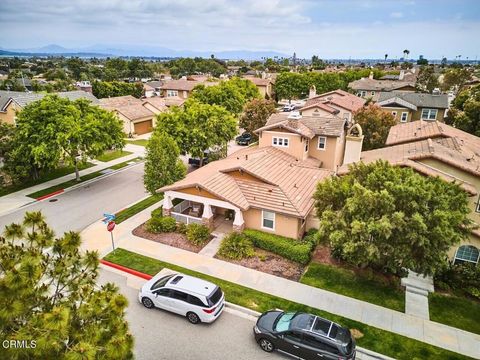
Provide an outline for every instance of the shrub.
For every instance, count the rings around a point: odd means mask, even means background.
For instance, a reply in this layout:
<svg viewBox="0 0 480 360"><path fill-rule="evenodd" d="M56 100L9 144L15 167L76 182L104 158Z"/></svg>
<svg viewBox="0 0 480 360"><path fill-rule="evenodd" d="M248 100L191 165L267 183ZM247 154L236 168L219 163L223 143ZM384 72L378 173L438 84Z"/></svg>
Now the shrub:
<svg viewBox="0 0 480 360"><path fill-rule="evenodd" d="M154 209L151 213L151 217L153 218L155 217L159 217L157 218L163 217L163 209L164 208L160 207L156 209Z"/></svg>
<svg viewBox="0 0 480 360"><path fill-rule="evenodd" d="M310 260L310 256L314 246L311 242L304 242L294 239L271 234L256 230L246 229L248 230L244 230L244 234L250 238L255 246L265 250L270 251L285 258L302 264L307 264Z"/></svg>
<svg viewBox="0 0 480 360"><path fill-rule="evenodd" d="M201 245L205 243L209 240L210 236L210 231L208 227L204 225L195 223L192 223L187 226L187 230L186 234L189 241L195 245Z"/></svg>
<svg viewBox="0 0 480 360"><path fill-rule="evenodd" d="M185 223L181 222L177 223L177 228L176 230L178 233L185 234L187 233L187 225Z"/></svg>
<svg viewBox="0 0 480 360"><path fill-rule="evenodd" d="M437 287L446 290L453 290L465 293L475 298L480 299L480 268L474 264L466 263L454 265L453 263L449 263L442 271L435 275L435 283Z"/></svg>
<svg viewBox="0 0 480 360"><path fill-rule="evenodd" d="M225 237L222 241L218 254L223 257L231 259L238 260L245 258L252 257L255 253L252 241L245 235L241 233L233 232Z"/></svg>
<svg viewBox="0 0 480 360"><path fill-rule="evenodd" d="M312 246L313 249L317 244L318 246L318 238L317 233L318 235L318 230L313 228L306 232L302 240L305 243L310 243Z"/></svg>
<svg viewBox="0 0 480 360"><path fill-rule="evenodd" d="M170 217L160 217L156 216L158 217L152 217L147 223L147 230L150 232L155 233L172 232L176 230L176 222L174 218Z"/></svg>

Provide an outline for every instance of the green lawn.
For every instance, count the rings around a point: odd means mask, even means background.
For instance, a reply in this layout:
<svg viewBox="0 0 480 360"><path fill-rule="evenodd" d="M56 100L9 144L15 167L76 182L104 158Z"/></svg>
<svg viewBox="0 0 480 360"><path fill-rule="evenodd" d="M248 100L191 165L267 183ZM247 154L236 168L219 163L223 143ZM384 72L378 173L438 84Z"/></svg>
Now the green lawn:
<svg viewBox="0 0 480 360"><path fill-rule="evenodd" d="M142 146L146 146L148 142L148 140L144 139L139 139L137 140L126 140L126 142L132 144Z"/></svg>
<svg viewBox="0 0 480 360"><path fill-rule="evenodd" d="M429 300L430 320L438 322L461 329L478 334L480 334L480 302L455 296L449 296L437 293L429 294Z"/></svg>
<svg viewBox="0 0 480 360"><path fill-rule="evenodd" d="M124 221L159 201L163 199L163 194L157 194L149 197L133 205L128 208L122 210L116 214L115 222L118 224Z"/></svg>
<svg viewBox="0 0 480 360"><path fill-rule="evenodd" d="M367 277L363 275L357 275L354 271L343 268L330 265L320 264L312 262L299 282L347 296L399 311L404 313L405 305L405 293L399 288L376 279Z"/></svg>
<svg viewBox="0 0 480 360"><path fill-rule="evenodd" d="M108 162L116 159L122 157L132 154L132 152L120 150L111 150L104 152L101 156L97 157L97 160L104 162Z"/></svg>
<svg viewBox="0 0 480 360"><path fill-rule="evenodd" d="M33 181L29 181L21 184L10 186L0 188L0 197L23 189L30 187L52 180L72 173L75 171L73 166L69 166L67 167L61 167L57 169L51 171L46 174L41 176L38 180ZM85 164L79 165L79 169L82 170L94 166L94 164L86 162Z"/></svg>
<svg viewBox="0 0 480 360"><path fill-rule="evenodd" d="M78 182L74 179L53 186L27 195L29 197L36 199L43 196L50 194L59 190L64 189L97 177L98 177L104 174L99 171L95 172L81 176L81 181ZM117 170L124 167L129 165L129 162L137 162L141 160L141 158L135 158L135 159L117 164L113 166L109 167L109 169Z"/></svg>
<svg viewBox="0 0 480 360"><path fill-rule="evenodd" d="M317 314L353 329L358 329L364 336L357 340L357 345L398 359L413 360L440 359L445 360L468 359L468 357L432 346L409 338L386 331L355 321L268 294L261 292L210 276L167 263L118 248L106 256L105 260L113 262L147 274L154 275L164 267L214 282L222 288L228 301L260 312L275 308L302 311Z"/></svg>

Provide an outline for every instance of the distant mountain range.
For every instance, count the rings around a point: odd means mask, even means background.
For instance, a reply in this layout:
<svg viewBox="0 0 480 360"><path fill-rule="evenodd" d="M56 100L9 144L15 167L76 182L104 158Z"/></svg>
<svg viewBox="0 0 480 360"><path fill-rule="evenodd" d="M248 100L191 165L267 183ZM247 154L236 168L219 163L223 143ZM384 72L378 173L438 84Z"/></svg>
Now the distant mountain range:
<svg viewBox="0 0 480 360"><path fill-rule="evenodd" d="M163 57L167 58L180 57L199 57L208 58L213 54L216 58L223 59L234 59L257 60L262 58L285 57L289 57L289 55L273 51L252 51L240 50L213 52L186 50L175 50L167 48L155 46L148 46L130 45L111 47L99 44L82 48L65 48L55 44L52 44L38 48L18 49L7 49L0 47L0 56L42 56L55 55L68 56L91 57L121 56L124 57L134 56L145 57Z"/></svg>

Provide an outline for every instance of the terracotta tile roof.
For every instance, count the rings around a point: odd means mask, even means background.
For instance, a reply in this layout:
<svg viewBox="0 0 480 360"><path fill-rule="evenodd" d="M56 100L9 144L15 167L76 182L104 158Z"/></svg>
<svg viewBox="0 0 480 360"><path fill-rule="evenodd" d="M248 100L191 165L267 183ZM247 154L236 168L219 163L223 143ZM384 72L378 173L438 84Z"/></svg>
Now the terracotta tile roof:
<svg viewBox="0 0 480 360"><path fill-rule="evenodd" d="M185 178L171 185L162 188L157 191L177 190L197 186L237 206L243 210L251 208L261 208L297 217L305 217L312 209L314 202L312 197L317 183L333 174L331 171L319 168L320 162L314 158L307 161L300 161L283 151L273 147L251 147L236 152L224 159L216 161L188 174ZM240 170L260 180L256 181L230 175L229 173Z"/></svg>
<svg viewBox="0 0 480 360"><path fill-rule="evenodd" d="M273 113L267 121L266 125L256 130L255 133L276 128L282 128L293 132L311 139L316 135L331 136L340 137L344 130L345 120L335 116L306 116L302 115L298 119L292 118L292 113L281 112L283 113Z"/></svg>
<svg viewBox="0 0 480 360"><path fill-rule="evenodd" d="M252 81L256 86L267 86L272 82L271 79L265 78L265 79L257 77L249 76L245 76L244 79Z"/></svg>
<svg viewBox="0 0 480 360"><path fill-rule="evenodd" d="M327 107L323 110L330 111L327 109L335 109L328 105L334 105L353 112L359 109L364 106L366 100L355 95L349 93L340 89L315 96L307 100L305 106L300 110L302 110L316 106L320 106L320 104L324 104ZM335 112L329 111L333 113Z"/></svg>
<svg viewBox="0 0 480 360"><path fill-rule="evenodd" d="M107 98L103 98L98 101L100 101L100 105L104 107L113 108L124 106L135 105L142 104L142 100L136 98L130 95L125 96L113 97Z"/></svg>
<svg viewBox="0 0 480 360"><path fill-rule="evenodd" d="M148 103L160 111L165 111L169 108L168 107L165 100L166 100L166 98L156 97L151 97L143 99L142 104L144 105Z"/></svg>
<svg viewBox="0 0 480 360"><path fill-rule="evenodd" d="M149 110L141 104L135 104L135 105L116 107L114 110L120 113L130 120L132 121L141 119L146 118L152 118L156 115L151 111Z"/></svg>
<svg viewBox="0 0 480 360"><path fill-rule="evenodd" d="M386 80L380 80L372 79L368 78L364 78L350 82L348 87L354 90L379 91L390 91L401 88L407 86L415 87L415 82L411 81Z"/></svg>

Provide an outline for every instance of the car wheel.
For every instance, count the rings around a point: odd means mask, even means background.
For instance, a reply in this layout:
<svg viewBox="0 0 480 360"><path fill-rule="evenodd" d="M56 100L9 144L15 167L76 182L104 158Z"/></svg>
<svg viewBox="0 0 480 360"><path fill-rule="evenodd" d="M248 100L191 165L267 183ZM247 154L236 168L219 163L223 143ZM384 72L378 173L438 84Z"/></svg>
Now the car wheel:
<svg viewBox="0 0 480 360"><path fill-rule="evenodd" d="M264 338L261 338L258 342L260 346L262 349L263 350L267 352L271 352L274 350L274 346L272 342Z"/></svg>
<svg viewBox="0 0 480 360"><path fill-rule="evenodd" d="M188 321L193 324L196 324L200 322L200 319L197 314L196 314L192 312L188 312L186 315Z"/></svg>
<svg viewBox="0 0 480 360"><path fill-rule="evenodd" d="M142 303L146 308L150 309L154 307L154 305L152 301L152 300L147 297L143 297L142 299Z"/></svg>

